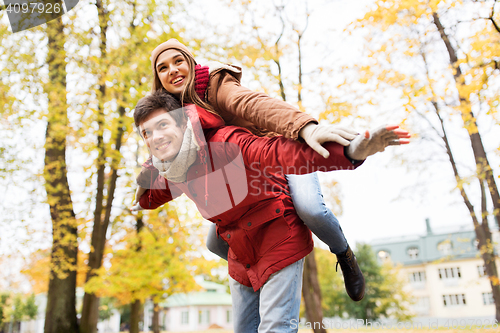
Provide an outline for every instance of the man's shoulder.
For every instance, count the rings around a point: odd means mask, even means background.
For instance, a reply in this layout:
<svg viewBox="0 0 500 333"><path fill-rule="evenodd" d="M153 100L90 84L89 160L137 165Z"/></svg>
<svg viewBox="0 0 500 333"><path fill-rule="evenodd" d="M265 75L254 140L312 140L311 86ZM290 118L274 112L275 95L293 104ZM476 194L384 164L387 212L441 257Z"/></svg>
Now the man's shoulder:
<svg viewBox="0 0 500 333"><path fill-rule="evenodd" d="M238 137L243 136L252 136L252 133L248 130L244 128L236 126L224 126L214 130L210 131L207 135L208 136L207 141L212 142L228 142L228 141L236 143Z"/></svg>

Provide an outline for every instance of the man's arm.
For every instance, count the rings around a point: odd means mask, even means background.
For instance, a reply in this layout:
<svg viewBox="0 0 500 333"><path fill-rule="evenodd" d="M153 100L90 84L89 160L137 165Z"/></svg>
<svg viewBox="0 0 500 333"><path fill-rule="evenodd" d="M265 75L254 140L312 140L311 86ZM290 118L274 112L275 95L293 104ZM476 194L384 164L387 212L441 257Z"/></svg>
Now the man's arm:
<svg viewBox="0 0 500 333"><path fill-rule="evenodd" d="M345 147L337 143L327 142L323 146L329 153L329 157L325 159L308 146L282 137L266 138L257 137L243 130L236 130L227 137L227 141L237 144L241 149L245 165L255 168L264 169L269 173L298 174L304 174L319 171L328 171L354 169L360 165L366 157L375 153L390 145L403 144L408 143L409 132L398 130L396 125L391 127L384 127L384 130L377 129L363 138L353 140L356 144L354 148L349 151L350 146Z"/></svg>
<svg viewBox="0 0 500 333"><path fill-rule="evenodd" d="M134 205L131 210L134 211L145 209L155 209L170 201L174 199L182 194L182 192L174 186L170 186L164 177L158 176L155 180L151 189L145 190L140 198L136 198Z"/></svg>

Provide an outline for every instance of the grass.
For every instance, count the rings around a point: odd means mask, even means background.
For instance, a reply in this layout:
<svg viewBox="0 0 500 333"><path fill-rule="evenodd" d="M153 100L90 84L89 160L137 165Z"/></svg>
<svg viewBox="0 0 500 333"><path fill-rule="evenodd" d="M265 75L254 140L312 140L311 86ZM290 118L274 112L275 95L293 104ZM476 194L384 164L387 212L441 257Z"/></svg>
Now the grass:
<svg viewBox="0 0 500 333"><path fill-rule="evenodd" d="M439 332L460 333L464 333L465 331L475 333L500 333L500 329L482 328L478 328L472 329L468 327L464 329L448 329L444 328L434 329L372 329L328 329L327 332L330 333L338 333L342 332L355 333L369 333L380 332L403 333L418 333ZM212 330L198 331L192 331L189 333L233 333L233 330L213 329ZM314 331L311 329L299 329L299 333L311 333ZM184 332L177 332L165 331L161 333L186 333Z"/></svg>

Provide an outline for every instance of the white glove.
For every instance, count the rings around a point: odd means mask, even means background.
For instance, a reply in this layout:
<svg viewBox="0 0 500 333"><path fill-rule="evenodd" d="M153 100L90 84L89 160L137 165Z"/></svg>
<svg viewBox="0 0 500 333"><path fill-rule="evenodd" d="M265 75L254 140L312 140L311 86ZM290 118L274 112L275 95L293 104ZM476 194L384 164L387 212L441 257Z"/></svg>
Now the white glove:
<svg viewBox="0 0 500 333"><path fill-rule="evenodd" d="M135 212L140 211L145 209L140 205L140 203L135 201L132 203L133 205L130 209L131 212Z"/></svg>
<svg viewBox="0 0 500 333"><path fill-rule="evenodd" d="M309 123L300 130L299 134L311 148L321 155L325 158L328 158L330 154L321 144L325 142L335 142L347 147L353 139L357 136L358 132L347 128L334 125L320 125L312 123Z"/></svg>
<svg viewBox="0 0 500 333"><path fill-rule="evenodd" d="M147 189L143 188L140 186L138 186L136 190L135 196L135 200L133 201L131 211L134 212L142 210L144 210L145 209L141 207L139 203L140 199Z"/></svg>
<svg viewBox="0 0 500 333"><path fill-rule="evenodd" d="M137 190L136 188L135 199L134 203L139 201L142 196L147 190L147 189L142 187L138 185Z"/></svg>

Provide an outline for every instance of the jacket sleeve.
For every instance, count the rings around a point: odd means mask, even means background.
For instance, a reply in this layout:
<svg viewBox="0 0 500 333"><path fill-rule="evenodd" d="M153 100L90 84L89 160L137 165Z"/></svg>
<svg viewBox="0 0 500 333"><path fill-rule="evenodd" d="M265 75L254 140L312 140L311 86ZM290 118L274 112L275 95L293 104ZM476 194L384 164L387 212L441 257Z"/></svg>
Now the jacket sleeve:
<svg viewBox="0 0 500 333"><path fill-rule="evenodd" d="M226 138L227 142L232 142L236 144L240 147L245 165L248 168L258 169L268 174L278 174L282 175L291 174L305 174L319 171L352 170L361 165L365 161L359 161L353 162L349 157L345 156L344 147L338 143L328 142L323 145L330 153L329 158L325 159L306 144L301 143L279 136L271 138L263 137L258 137L244 130L234 130Z"/></svg>
<svg viewBox="0 0 500 333"><path fill-rule="evenodd" d="M226 70L222 70L217 72L211 77L207 93L207 100L221 115L226 120L224 113L228 113L248 121L259 127L282 135L287 138L297 140L299 131L307 124L311 122L318 123L314 118L285 102L262 93L252 91L247 88L241 86L239 80Z"/></svg>
<svg viewBox="0 0 500 333"><path fill-rule="evenodd" d="M174 199L182 194L178 188L174 186L170 186L167 180L163 176L158 176L155 180L151 189L148 189L141 197L139 202L141 207L145 209L155 209L168 202Z"/></svg>

